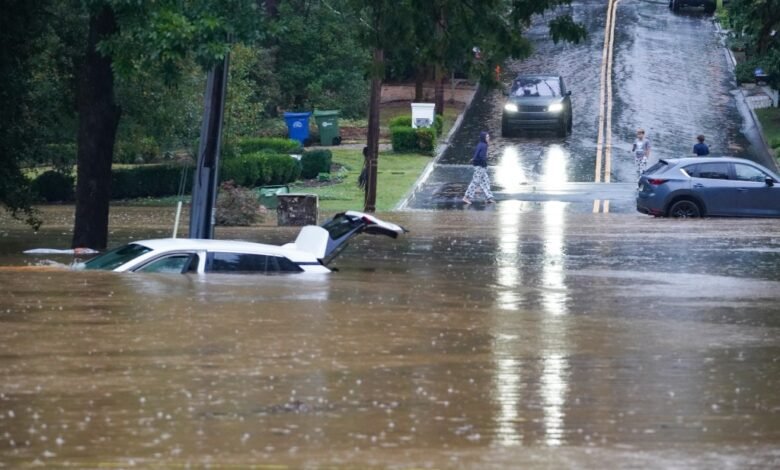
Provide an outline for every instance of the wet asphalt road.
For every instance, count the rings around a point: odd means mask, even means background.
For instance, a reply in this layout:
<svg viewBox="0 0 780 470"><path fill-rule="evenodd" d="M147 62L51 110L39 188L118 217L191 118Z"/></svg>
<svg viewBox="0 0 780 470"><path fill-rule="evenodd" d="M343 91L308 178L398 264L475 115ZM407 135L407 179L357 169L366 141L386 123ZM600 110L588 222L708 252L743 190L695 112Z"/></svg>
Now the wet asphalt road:
<svg viewBox="0 0 780 470"><path fill-rule="evenodd" d="M501 138L500 133L501 110L505 99L501 91L482 91L474 99L461 126L428 178L408 203L408 209L461 208L460 200L473 172L468 164L480 130L488 130L492 137L489 153L489 173L498 200L565 201L570 212L592 211L594 199L611 200L611 212L630 212L634 210L635 167L629 152L638 127L645 128L654 147L649 164L663 157L689 156L697 134L705 134L713 155L728 155L757 159L756 153L740 130L747 125L727 55L721 44L711 17L695 10L673 15L663 1L620 2L617 12L613 71L612 152L610 181L619 184L594 186L598 137L600 79L607 1L584 1L566 7L575 19L585 24L589 35L586 41L577 45L551 43L544 22L537 22L528 33L536 42L536 51L532 57L511 65L503 76L506 84L518 73L544 73L561 74L572 93L574 124L572 134L565 138L542 132L515 138Z"/></svg>

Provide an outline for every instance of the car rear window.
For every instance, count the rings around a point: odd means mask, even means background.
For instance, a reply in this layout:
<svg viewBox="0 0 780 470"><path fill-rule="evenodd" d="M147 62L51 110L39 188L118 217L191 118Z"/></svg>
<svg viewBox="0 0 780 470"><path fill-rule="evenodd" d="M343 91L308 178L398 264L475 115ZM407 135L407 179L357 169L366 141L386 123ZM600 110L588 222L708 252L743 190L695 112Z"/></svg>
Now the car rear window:
<svg viewBox="0 0 780 470"><path fill-rule="evenodd" d="M667 170L669 167L668 163L664 160L660 160L657 162L645 171L646 174L652 174L661 173Z"/></svg>

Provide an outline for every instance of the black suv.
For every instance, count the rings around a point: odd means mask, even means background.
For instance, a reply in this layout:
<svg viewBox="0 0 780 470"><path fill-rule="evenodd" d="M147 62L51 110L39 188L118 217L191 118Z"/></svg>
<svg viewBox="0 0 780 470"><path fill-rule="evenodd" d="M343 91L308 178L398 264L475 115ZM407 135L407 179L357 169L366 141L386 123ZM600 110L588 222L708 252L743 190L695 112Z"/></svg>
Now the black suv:
<svg viewBox="0 0 780 470"><path fill-rule="evenodd" d="M550 75L520 75L513 82L503 109L501 130L503 136L510 136L520 129L550 129L556 131L559 136L565 136L572 131L572 119L571 92L566 90L563 80L560 76Z"/></svg>
<svg viewBox="0 0 780 470"><path fill-rule="evenodd" d="M716 9L717 5L715 0L669 0L669 8L674 12L678 12L681 8L686 7L703 7L706 13L714 13Z"/></svg>

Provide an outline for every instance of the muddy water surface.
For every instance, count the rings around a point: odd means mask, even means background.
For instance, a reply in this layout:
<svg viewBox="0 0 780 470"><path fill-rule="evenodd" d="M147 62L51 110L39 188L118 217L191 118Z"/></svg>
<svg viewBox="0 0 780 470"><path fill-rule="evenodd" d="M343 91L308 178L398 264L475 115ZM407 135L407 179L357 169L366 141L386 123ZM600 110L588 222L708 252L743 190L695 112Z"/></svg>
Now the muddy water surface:
<svg viewBox="0 0 780 470"><path fill-rule="evenodd" d="M301 466L485 468L572 466L712 467L778 464L780 436L780 343L777 301L780 290L780 228L774 221L662 221L641 216L572 214L553 202L536 208L507 200L490 211L397 213L382 215L413 230L402 240L362 237L336 262L339 271L326 276L178 276L46 271L0 271L0 463L13 467L28 465L89 467L138 465ZM5 229L3 265L20 263L8 247L40 247L40 240L67 246L67 230L52 230L32 240L17 229ZM237 229L224 235L282 243L295 234L294 229ZM117 228L112 240L157 235Z"/></svg>

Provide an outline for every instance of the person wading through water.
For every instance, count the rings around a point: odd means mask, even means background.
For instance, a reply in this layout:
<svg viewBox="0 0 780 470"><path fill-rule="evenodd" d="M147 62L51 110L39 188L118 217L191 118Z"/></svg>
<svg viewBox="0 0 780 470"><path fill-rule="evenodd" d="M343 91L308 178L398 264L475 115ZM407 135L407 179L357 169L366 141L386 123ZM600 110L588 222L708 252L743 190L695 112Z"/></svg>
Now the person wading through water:
<svg viewBox="0 0 780 470"><path fill-rule="evenodd" d="M490 189L490 183L489 176L487 172L487 152L489 140L489 135L487 131L482 131L471 162L474 167L474 174L463 199L464 204L471 204L476 192L477 188L481 189L485 196L487 203L494 203L495 199Z"/></svg>

